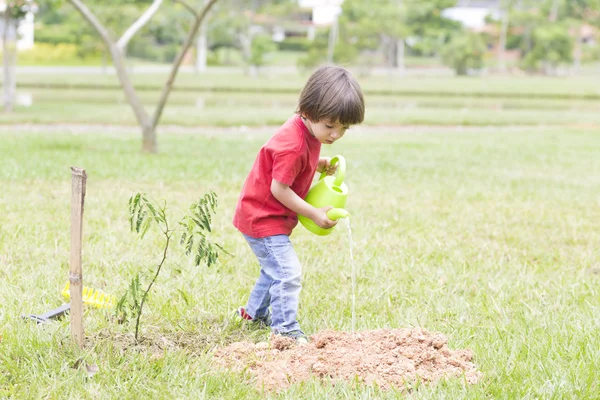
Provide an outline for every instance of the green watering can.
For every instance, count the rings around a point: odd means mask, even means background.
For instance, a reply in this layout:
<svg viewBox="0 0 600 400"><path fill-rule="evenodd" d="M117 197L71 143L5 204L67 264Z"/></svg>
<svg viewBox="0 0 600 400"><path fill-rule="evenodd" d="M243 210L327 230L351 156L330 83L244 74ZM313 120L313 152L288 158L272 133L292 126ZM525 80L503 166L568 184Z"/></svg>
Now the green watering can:
<svg viewBox="0 0 600 400"><path fill-rule="evenodd" d="M317 208L329 206L335 207L327 212L327 216L332 220L348 217L349 213L344 208L346 204L348 189L343 181L346 168L345 159L339 155L332 158L330 162L331 165L339 164L335 176L327 176L325 171L322 172L318 181L309 191L305 199L306 202ZM297 216L301 224L311 232L321 236L329 235L333 230L333 228L325 229L317 226L310 218L301 215Z"/></svg>

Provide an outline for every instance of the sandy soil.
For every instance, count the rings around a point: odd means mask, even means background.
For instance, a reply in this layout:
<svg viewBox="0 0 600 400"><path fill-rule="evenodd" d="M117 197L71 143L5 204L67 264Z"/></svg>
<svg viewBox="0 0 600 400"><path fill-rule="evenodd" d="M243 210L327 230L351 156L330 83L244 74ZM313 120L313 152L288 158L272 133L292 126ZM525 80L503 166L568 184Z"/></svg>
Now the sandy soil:
<svg viewBox="0 0 600 400"><path fill-rule="evenodd" d="M469 350L450 350L447 346L447 339L442 333L432 333L420 328L413 329L383 329L353 333L330 331L323 331L312 336L309 344L298 346L291 339L272 336L269 343L263 342L255 344L247 342L237 342L218 350L214 356L217 364L234 371L249 371L255 384L260 388L271 390L283 389L294 383L314 378L335 381L339 380L352 382L358 380L368 385L376 385L386 390L392 386L399 388L407 386L419 379L423 382L434 382L446 378L459 378L470 384L477 383L482 376L473 363L473 353Z"/></svg>

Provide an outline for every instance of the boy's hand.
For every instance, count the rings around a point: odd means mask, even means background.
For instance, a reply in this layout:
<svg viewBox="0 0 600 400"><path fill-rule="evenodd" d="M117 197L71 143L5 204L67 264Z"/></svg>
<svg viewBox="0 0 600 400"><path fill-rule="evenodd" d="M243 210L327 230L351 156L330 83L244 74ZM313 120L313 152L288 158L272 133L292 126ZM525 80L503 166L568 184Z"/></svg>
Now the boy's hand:
<svg viewBox="0 0 600 400"><path fill-rule="evenodd" d="M317 171L321 173L325 171L327 175L333 175L337 172L338 165L337 163L333 165L332 166L330 162L331 158L327 157L321 157L319 160Z"/></svg>
<svg viewBox="0 0 600 400"><path fill-rule="evenodd" d="M317 208L315 213L311 219L315 222L315 224L321 228L326 229L332 228L334 226L339 222L332 220L327 216L327 212L334 207L330 206L327 206L322 208Z"/></svg>

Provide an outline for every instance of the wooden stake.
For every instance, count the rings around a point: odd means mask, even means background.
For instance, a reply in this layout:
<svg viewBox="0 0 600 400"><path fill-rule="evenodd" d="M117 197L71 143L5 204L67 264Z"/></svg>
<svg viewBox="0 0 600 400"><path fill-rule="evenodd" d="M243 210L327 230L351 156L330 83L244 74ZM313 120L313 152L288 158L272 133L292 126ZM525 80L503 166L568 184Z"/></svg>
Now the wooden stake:
<svg viewBox="0 0 600 400"><path fill-rule="evenodd" d="M82 291L83 287L82 276L82 232L84 203L87 175L85 170L77 167L71 167L72 175L71 221L71 234L70 267L69 277L70 285L70 307L71 335L77 345L81 348L84 340L83 317L83 308Z"/></svg>

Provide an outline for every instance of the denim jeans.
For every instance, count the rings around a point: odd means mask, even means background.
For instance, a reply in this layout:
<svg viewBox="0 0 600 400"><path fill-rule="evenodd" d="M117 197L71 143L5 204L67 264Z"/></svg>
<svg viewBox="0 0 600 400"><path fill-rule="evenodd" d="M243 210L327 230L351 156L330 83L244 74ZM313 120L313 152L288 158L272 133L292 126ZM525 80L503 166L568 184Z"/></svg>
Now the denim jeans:
<svg viewBox="0 0 600 400"><path fill-rule="evenodd" d="M299 296L301 288L301 275L302 269L297 256L287 235L277 235L260 238L255 238L244 235L246 239L257 258L261 267L260 274L250 295L246 308L246 312L255 319L268 315L270 305L272 321L271 328L274 333L283 333L300 329L296 319L298 310Z"/></svg>

